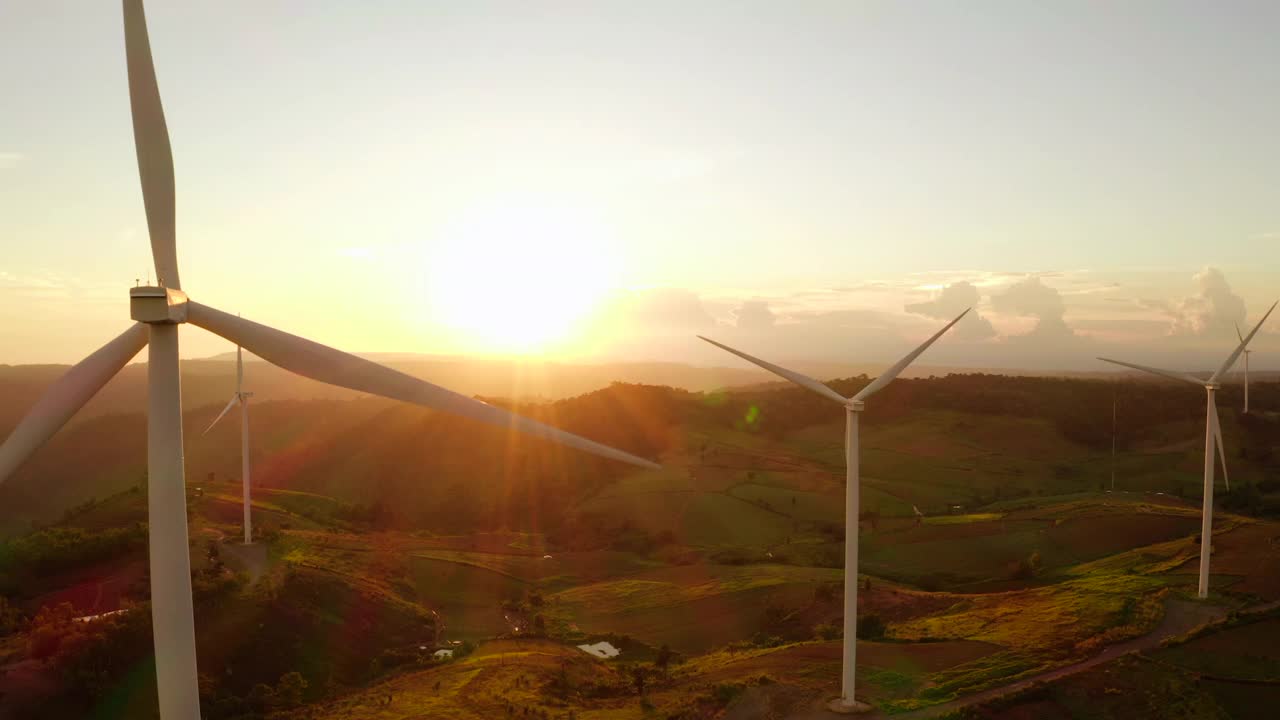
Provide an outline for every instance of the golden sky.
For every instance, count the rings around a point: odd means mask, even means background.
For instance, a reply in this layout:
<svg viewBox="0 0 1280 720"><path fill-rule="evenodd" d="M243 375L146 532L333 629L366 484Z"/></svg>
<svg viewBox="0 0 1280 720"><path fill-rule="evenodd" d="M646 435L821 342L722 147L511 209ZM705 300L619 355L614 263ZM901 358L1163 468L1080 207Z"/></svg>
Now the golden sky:
<svg viewBox="0 0 1280 720"><path fill-rule="evenodd" d="M186 289L196 300L349 350L725 362L691 337L706 331L790 358L888 362L965 303L980 309L961 337L930 352L936 364L1091 368L1098 349L1190 365L1228 352L1232 323L1257 317L1280 291L1280 48L1269 30L1280 25L1280 6L1259 4L1227 12L1197 3L1100 4L811 2L807 3L259 3L233 0L210 4L152 4L147 13L174 149L178 190L178 252ZM73 362L127 324L126 289L150 267L129 122L118 6L80 0L0 6L0 65L33 69L1 77L0 142L0 362ZM220 353L226 344L194 329L183 336L184 356ZM1280 355L1275 322L1257 344Z"/></svg>

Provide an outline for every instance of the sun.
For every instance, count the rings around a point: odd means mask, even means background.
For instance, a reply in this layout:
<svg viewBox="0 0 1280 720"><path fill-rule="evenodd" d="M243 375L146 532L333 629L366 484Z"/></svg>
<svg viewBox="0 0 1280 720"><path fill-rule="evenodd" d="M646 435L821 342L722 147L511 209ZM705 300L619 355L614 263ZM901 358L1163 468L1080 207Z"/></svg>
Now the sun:
<svg viewBox="0 0 1280 720"><path fill-rule="evenodd" d="M615 284L618 265L613 243L604 225L588 213L559 203L509 200L469 211L448 226L431 254L428 292L435 322L446 327L461 345L477 351L527 354L562 349L573 343L575 333Z"/></svg>

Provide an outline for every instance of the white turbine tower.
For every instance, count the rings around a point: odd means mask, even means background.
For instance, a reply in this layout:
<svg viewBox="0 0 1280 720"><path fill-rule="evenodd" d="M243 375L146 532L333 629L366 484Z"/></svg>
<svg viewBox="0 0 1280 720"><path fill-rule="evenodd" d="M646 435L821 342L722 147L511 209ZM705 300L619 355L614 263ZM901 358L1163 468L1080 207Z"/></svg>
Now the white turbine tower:
<svg viewBox="0 0 1280 720"><path fill-rule="evenodd" d="M1250 364L1249 357L1253 351L1248 349L1247 343L1243 352L1244 364L1244 398L1243 413L1249 413L1249 372ZM1237 323L1235 327L1239 341L1242 343L1245 342Z"/></svg>
<svg viewBox="0 0 1280 720"><path fill-rule="evenodd" d="M191 720L200 718L187 525L178 342L178 325L188 322L212 332L285 369L322 382L416 404L529 434L622 462L656 469L654 463L464 396L347 353L190 301L180 287L176 254L174 173L168 134L155 77L141 0L123 0L125 42L136 154L158 286L130 289L131 317L138 322L71 369L47 390L0 447L0 482L7 478L135 355L148 344L148 516L152 615L160 715L163 720Z"/></svg>
<svg viewBox="0 0 1280 720"><path fill-rule="evenodd" d="M1254 328L1240 343L1207 381L1185 373L1144 366L1107 358L1098 359L1163 377L1188 382L1205 388L1207 394L1201 541L1198 588L1198 597L1204 599L1208 596L1214 484L1214 460L1215 448L1223 468L1224 481L1229 491L1229 483L1221 430L1216 404L1216 392L1221 386L1219 381L1231 368L1274 309L1278 303L1274 303Z"/></svg>
<svg viewBox="0 0 1280 720"><path fill-rule="evenodd" d="M859 467L859 414L864 408L864 401L892 381L914 360L969 312L968 308L917 348L905 356L851 398L845 398L821 382L804 375L778 366L704 337L699 338L719 347L844 407L846 412L845 454L846 458L846 487L845 504L846 536L844 584L844 621L841 697L831 703L830 708L838 712L861 712L869 710L869 706L855 700L857 604L858 577Z"/></svg>
<svg viewBox="0 0 1280 720"><path fill-rule="evenodd" d="M242 348L236 347L236 390L232 398L217 417L211 422L202 435L206 435L234 406L240 405L241 423L242 487L244 544L252 544L251 499L249 445L248 416L248 401L252 393L243 391L243 371Z"/></svg>

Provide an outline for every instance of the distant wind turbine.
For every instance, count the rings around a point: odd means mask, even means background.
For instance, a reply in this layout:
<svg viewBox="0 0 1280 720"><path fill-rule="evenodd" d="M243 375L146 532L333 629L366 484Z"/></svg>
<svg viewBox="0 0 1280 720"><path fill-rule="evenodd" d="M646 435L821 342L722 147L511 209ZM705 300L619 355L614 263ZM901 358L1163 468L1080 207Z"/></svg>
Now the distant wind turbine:
<svg viewBox="0 0 1280 720"><path fill-rule="evenodd" d="M205 435L236 405L240 405L241 425L242 486L244 544L252 544L251 501L248 415L248 401L252 393L243 391L243 371L242 348L236 347L236 390L230 401L201 435Z"/></svg>
<svg viewBox="0 0 1280 720"><path fill-rule="evenodd" d="M152 618L160 716L164 720L191 720L200 718L187 519L179 364L178 325L189 322L212 332L291 372L333 385L416 404L543 438L607 458L649 468L659 467L652 462L495 407L341 351L190 301L180 287L176 252L174 172L170 144L151 56L142 0L123 0L125 45L136 154L158 285L131 288L130 307L135 324L65 373L42 396L0 447L0 483L61 427L144 347L148 345L148 512Z"/></svg>
<svg viewBox="0 0 1280 720"><path fill-rule="evenodd" d="M846 520L844 590L844 621L841 698L832 701L831 709L841 712L862 712L871 708L855 699L857 604L858 579L859 479L859 414L864 410L864 401L890 383L913 361L969 312L967 309L923 343L850 398L845 398L826 385L812 378L765 361L702 336L698 337L842 406L846 409L845 453L846 461L846 486L845 509Z"/></svg>
<svg viewBox="0 0 1280 720"><path fill-rule="evenodd" d="M1247 337L1240 338L1241 342L1207 381L1185 373L1149 367L1107 358L1097 358L1104 361L1164 377L1191 383L1205 388L1207 394L1206 405L1206 425L1202 514L1201 549L1199 570L1198 597L1207 598L1208 590L1211 543L1214 482L1214 462L1215 446L1223 468L1224 481L1229 491L1229 482L1219 418L1216 403L1216 392L1221 386L1219 381L1228 372L1267 319L1278 303L1274 303Z"/></svg>
<svg viewBox="0 0 1280 720"><path fill-rule="evenodd" d="M1249 413L1249 370L1250 364L1249 357L1253 351L1247 348L1247 343L1243 352L1244 364L1244 402L1243 413ZM1237 323L1235 327L1238 337L1241 343L1245 342Z"/></svg>
<svg viewBox="0 0 1280 720"><path fill-rule="evenodd" d="M1111 492L1115 492L1116 486L1116 393L1115 388L1111 388Z"/></svg>

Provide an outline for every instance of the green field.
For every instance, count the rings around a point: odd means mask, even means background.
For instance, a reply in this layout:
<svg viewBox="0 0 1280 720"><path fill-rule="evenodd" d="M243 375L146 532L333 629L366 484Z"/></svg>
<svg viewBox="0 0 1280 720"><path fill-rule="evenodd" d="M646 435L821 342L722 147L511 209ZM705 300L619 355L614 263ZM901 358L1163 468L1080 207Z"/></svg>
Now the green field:
<svg viewBox="0 0 1280 720"><path fill-rule="evenodd" d="M666 568L565 590L550 596L548 613L564 624L588 633L617 632L656 646L664 643L683 651L702 651L751 636L760 625L761 614L769 603L792 606L810 602L818 584L835 582L842 576L838 570L772 565L721 566L698 565Z"/></svg>

